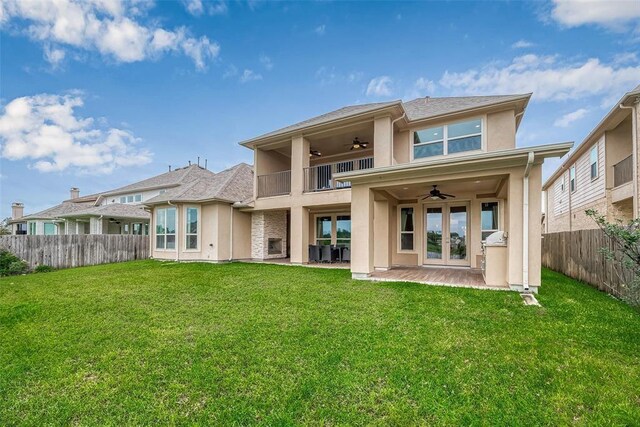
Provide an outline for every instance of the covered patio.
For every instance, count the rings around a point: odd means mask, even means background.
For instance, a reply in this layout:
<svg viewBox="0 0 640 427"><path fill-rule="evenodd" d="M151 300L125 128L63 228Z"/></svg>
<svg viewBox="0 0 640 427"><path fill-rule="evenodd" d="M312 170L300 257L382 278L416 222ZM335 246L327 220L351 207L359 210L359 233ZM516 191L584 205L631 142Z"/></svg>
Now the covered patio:
<svg viewBox="0 0 640 427"><path fill-rule="evenodd" d="M487 285L480 269L463 268L437 267L431 266L397 266L384 271L375 271L363 280L382 281L409 282L427 284L432 285L458 287L465 287L479 289L504 290L511 290L507 285L503 286Z"/></svg>

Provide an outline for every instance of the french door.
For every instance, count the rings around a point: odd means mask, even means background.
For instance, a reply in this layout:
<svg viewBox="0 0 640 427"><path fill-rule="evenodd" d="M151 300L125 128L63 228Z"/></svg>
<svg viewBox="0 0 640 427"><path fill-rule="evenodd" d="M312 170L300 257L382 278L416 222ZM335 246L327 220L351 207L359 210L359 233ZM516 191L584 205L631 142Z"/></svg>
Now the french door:
<svg viewBox="0 0 640 427"><path fill-rule="evenodd" d="M436 265L451 265L470 266L470 257L468 249L469 209L469 203L448 203L432 204L424 204L424 243L424 263Z"/></svg>

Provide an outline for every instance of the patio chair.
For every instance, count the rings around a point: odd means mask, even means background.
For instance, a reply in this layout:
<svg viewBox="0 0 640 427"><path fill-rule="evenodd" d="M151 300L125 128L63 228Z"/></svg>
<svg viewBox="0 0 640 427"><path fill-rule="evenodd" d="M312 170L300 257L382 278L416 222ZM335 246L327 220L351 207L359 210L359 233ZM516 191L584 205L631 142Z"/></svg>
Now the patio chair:
<svg viewBox="0 0 640 427"><path fill-rule="evenodd" d="M342 248L342 252L341 261L344 262L350 262L350 250L348 247L344 247Z"/></svg>
<svg viewBox="0 0 640 427"><path fill-rule="evenodd" d="M332 253L331 246L329 245L321 245L320 248L320 262L331 262L332 258Z"/></svg>
<svg viewBox="0 0 640 427"><path fill-rule="evenodd" d="M320 261L320 247L316 245L309 245L309 262L316 262L316 263Z"/></svg>

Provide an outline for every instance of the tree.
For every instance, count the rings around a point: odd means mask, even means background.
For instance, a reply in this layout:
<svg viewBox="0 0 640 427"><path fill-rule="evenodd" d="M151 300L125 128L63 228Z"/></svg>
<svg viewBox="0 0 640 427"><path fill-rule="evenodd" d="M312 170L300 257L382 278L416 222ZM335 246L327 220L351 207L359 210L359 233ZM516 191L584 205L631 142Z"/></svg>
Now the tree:
<svg viewBox="0 0 640 427"><path fill-rule="evenodd" d="M630 283L625 283L626 292L621 296L629 303L636 306L640 305L640 219L635 219L625 224L621 219L614 222L608 222L605 216L599 213L594 209L589 209L584 212L592 218L614 244L614 250L607 248L601 248L601 252L606 256L608 260L615 262L633 272L633 278Z"/></svg>
<svg viewBox="0 0 640 427"><path fill-rule="evenodd" d="M0 221L0 235L10 235L11 233L11 228L9 224L9 222L11 218L5 218L4 220Z"/></svg>

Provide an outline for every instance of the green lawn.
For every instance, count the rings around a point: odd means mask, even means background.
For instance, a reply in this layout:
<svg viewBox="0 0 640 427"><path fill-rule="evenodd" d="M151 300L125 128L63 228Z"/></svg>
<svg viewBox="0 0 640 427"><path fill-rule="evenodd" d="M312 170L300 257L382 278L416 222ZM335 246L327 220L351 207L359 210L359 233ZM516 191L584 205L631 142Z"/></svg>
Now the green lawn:
<svg viewBox="0 0 640 427"><path fill-rule="evenodd" d="M640 314L603 293L546 270L539 299L543 308L525 306L517 293L436 287L415 284L351 281L349 271L254 264L180 264L143 261L0 279L0 425L91 424L260 424L277 425L310 424L548 425L575 424L640 425Z"/></svg>

